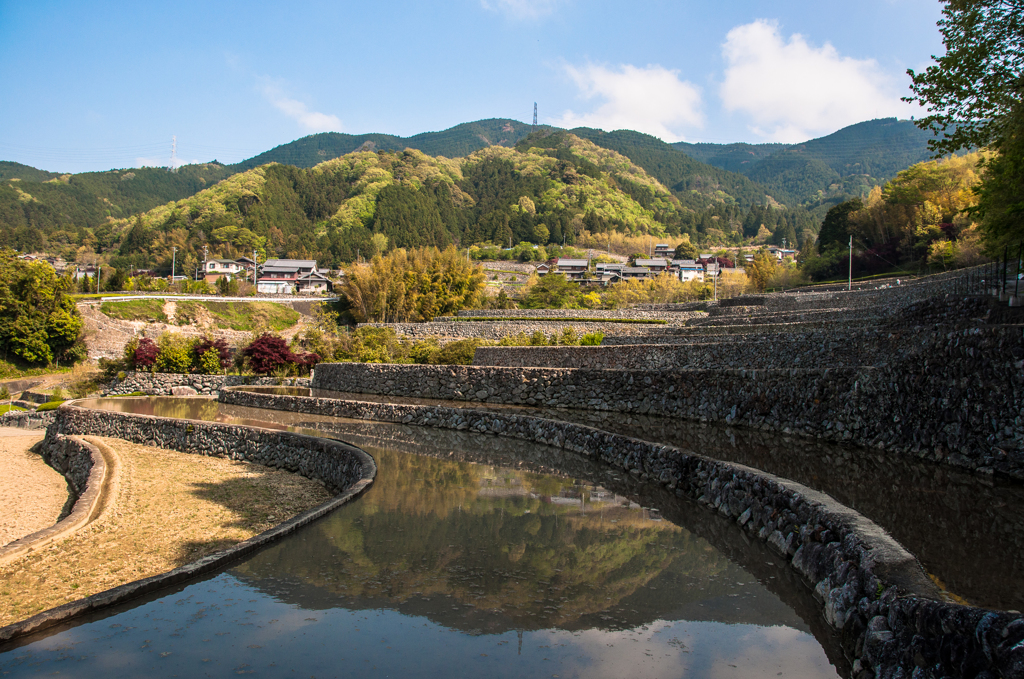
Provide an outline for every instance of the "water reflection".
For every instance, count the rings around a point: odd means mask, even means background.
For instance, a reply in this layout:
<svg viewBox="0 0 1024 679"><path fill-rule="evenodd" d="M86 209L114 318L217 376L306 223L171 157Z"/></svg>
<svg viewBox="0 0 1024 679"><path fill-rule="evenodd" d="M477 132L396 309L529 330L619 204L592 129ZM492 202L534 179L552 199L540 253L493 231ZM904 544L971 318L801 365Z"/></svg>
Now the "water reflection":
<svg viewBox="0 0 1024 679"><path fill-rule="evenodd" d="M12 677L59 673L65 676L247 674L312 676L511 677L674 677L682 675L724 677L837 676L816 636L828 640L812 598L790 571L759 544L746 545L740 532L722 517L670 497L641 497L633 479L561 451L475 434L341 420L333 426L359 442L378 461L378 477L367 492L357 500L225 572L6 652L0 649L0 675ZM543 473L552 464L564 466L569 476ZM730 554L740 554L754 569L740 567ZM324 422L305 421L298 424L321 428ZM245 414L220 412L218 419Z"/></svg>
<svg viewBox="0 0 1024 679"><path fill-rule="evenodd" d="M404 397L394 402L499 410L511 408L520 413L583 424L612 432L690 450L717 459L740 463L790 479L826 493L878 523L920 560L923 566L945 589L974 605L1005 610L1024 610L1024 513L1024 485L999 479L987 479L945 466L866 449L777 434L656 417L607 412L434 401ZM388 403L389 397L312 390L316 396ZM309 388L266 387L262 392L309 396Z"/></svg>

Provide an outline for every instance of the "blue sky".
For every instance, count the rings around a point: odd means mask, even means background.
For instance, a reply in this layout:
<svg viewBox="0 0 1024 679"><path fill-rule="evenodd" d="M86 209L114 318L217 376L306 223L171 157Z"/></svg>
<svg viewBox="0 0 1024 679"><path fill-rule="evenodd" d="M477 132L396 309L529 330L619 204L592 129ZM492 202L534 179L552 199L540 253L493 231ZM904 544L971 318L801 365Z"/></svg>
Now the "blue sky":
<svg viewBox="0 0 1024 679"><path fill-rule="evenodd" d="M898 101L908 90L907 68L922 69L943 49L936 25L942 7L937 0L796 1L772 3L749 0L697 0L617 2L610 0L476 0L364 2L124 2L39 0L28 3L0 0L0 160L13 160L48 170L69 172L167 164L174 135L180 160L235 162L308 134L330 130L351 133L381 132L407 136L485 118L512 118L529 123L536 100L542 124L642 130L669 141L803 141L873 117L921 115L920 109Z"/></svg>

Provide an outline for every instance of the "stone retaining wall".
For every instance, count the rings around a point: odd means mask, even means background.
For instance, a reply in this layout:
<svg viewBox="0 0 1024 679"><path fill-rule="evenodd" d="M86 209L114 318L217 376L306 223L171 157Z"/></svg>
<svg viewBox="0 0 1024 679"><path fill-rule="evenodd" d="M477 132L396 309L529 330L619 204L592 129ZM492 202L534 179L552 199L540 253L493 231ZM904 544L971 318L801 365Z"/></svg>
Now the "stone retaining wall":
<svg viewBox="0 0 1024 679"><path fill-rule="evenodd" d="M829 624L839 631L843 647L852 658L854 676L867 669L877 677L910 676L919 665L935 673L928 676L977 675L986 668L1008 678L1024 672L1024 619L1018 614L989 611L936 600L937 590L912 556L874 524L825 495L795 483L740 465L708 459L668 446L649 443L579 425L512 414L428 406L395 405L303 397L276 396L225 389L219 399L236 405L490 433L562 448L622 469L645 482L660 483L679 497L687 497L735 521L749 536L766 542L791 563L814 590Z"/></svg>
<svg viewBox="0 0 1024 679"><path fill-rule="evenodd" d="M116 438L144 445L190 453L250 461L270 467L283 469L322 482L333 493L339 493L363 477L365 464L373 465L372 460L362 451L341 442L293 433L266 430L249 427L82 408L71 404L63 404L57 411L57 417L47 430L47 440L57 435L92 435Z"/></svg>
<svg viewBox="0 0 1024 679"><path fill-rule="evenodd" d="M894 358L895 340L890 333L873 329L865 330L804 332L781 335L755 335L749 341L697 341L690 337L684 344L681 337L676 342L648 343L648 338L615 337L611 343L593 347L558 346L552 347L477 347L473 364L481 366L656 370L743 368L757 365L758 369L777 369L797 367L850 367L878 365Z"/></svg>
<svg viewBox="0 0 1024 679"><path fill-rule="evenodd" d="M69 436L51 436L44 441L42 458L48 465L63 475L67 481L72 495L76 499L84 493L88 485L90 474L94 464L94 458L100 454L93 447L77 437Z"/></svg>
<svg viewBox="0 0 1024 679"><path fill-rule="evenodd" d="M115 396L141 392L150 395L172 395L173 387L186 387L194 389L198 395L216 395L223 387L243 385L272 386L283 384L310 387L310 378L286 378L227 375L210 375L136 372L127 373L125 378L111 383L105 394Z"/></svg>
<svg viewBox="0 0 1024 679"><path fill-rule="evenodd" d="M533 318L554 321L569 318L584 318L598 321L611 319L662 320L680 324L690 319L704 316L694 309L691 303L687 309L674 309L664 308L656 309L636 308L638 307L612 310L586 309L470 309L457 312L458 317L468 318L483 317L500 319L509 318ZM435 317L434 322L451 322L451 317Z"/></svg>
<svg viewBox="0 0 1024 679"><path fill-rule="evenodd" d="M393 329L398 335L416 339L438 337L452 340L476 338L491 340L499 340L506 336L522 334L530 335L538 330L546 335L560 334L565 327L571 328L579 335L596 332L632 335L657 334L664 331L668 326L660 324L644 324L614 323L595 321L538 320L532 321L485 321L481 322L467 321L414 323L362 323L358 327L384 327Z"/></svg>
<svg viewBox="0 0 1024 679"><path fill-rule="evenodd" d="M46 411L39 413L30 410L28 411L10 411L0 416L0 426L21 428L26 429L42 429L47 427L55 418L56 411Z"/></svg>
<svg viewBox="0 0 1024 679"><path fill-rule="evenodd" d="M64 404L56 411L58 416L47 432L48 445L72 434L89 434L108 437L195 454L222 455L284 469L321 481L337 496L243 542L162 574L129 583L52 609L0 629L0 643L23 637L63 623L70 619L101 610L220 569L229 563L252 553L333 511L356 496L371 483L377 469L371 457L363 451L342 442L298 434L241 426L84 409L71 404Z"/></svg>
<svg viewBox="0 0 1024 679"><path fill-rule="evenodd" d="M311 386L335 391L634 413L725 423L880 448L986 473L997 472L1024 479L1024 370L1024 338L1019 327L991 327L895 338L916 352L908 358L877 367L754 370L732 369L660 371L360 364L320 364Z"/></svg>

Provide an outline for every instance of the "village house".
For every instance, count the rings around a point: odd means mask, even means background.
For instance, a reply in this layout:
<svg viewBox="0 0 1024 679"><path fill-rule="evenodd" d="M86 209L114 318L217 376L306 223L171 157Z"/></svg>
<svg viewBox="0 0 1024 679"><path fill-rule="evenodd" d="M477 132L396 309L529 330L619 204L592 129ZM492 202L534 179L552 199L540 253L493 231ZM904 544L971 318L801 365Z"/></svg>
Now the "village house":
<svg viewBox="0 0 1024 679"><path fill-rule="evenodd" d="M683 260L673 260L673 264L677 270L678 276L680 281L685 282L692 280L704 281L704 267L695 260L689 259Z"/></svg>
<svg viewBox="0 0 1024 679"><path fill-rule="evenodd" d="M316 260L268 259L260 268L260 273L257 286L257 291L264 294L319 293L326 293L331 287L327 278L317 271Z"/></svg>
<svg viewBox="0 0 1024 679"><path fill-rule="evenodd" d="M674 254L674 250L667 244L657 244L654 249L654 254L652 255L656 258L671 259L672 255Z"/></svg>
<svg viewBox="0 0 1024 679"><path fill-rule="evenodd" d="M204 268L205 281L208 283L215 283L222 277L231 280L235 278L245 278L245 270L238 261L229 259L211 259L206 262Z"/></svg>
<svg viewBox="0 0 1024 679"><path fill-rule="evenodd" d="M646 280L650 278L651 270L646 267L624 267L619 273L619 274L623 280Z"/></svg>
<svg viewBox="0 0 1024 679"><path fill-rule="evenodd" d="M650 270L650 272L656 275L666 271L669 267L670 260L659 258L654 258L652 259L639 259L635 260L634 265L636 267L645 267Z"/></svg>
<svg viewBox="0 0 1024 679"><path fill-rule="evenodd" d="M567 279L574 280L582 279L586 277L589 267L589 260L583 259L571 259L559 258L557 262L557 272L565 275Z"/></svg>

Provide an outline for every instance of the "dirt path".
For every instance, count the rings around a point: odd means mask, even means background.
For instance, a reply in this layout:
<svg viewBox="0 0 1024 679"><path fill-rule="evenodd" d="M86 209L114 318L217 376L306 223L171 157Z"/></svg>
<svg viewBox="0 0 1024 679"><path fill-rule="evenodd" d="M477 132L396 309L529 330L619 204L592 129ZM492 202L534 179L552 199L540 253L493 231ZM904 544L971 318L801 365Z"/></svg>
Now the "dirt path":
<svg viewBox="0 0 1024 679"><path fill-rule="evenodd" d="M0 431L0 508L0 546L53 525L57 520L68 497L67 485L63 476L45 463L39 455L28 450L43 438L43 431L29 433L22 429L2 427Z"/></svg>
<svg viewBox="0 0 1024 679"><path fill-rule="evenodd" d="M257 534L305 509L324 503L331 495L318 483L293 474L256 465L141 446L114 439L86 437L90 441L111 447L122 461L118 493L106 515L69 538L0 568L0 627L53 607L138 579L162 573Z"/></svg>

